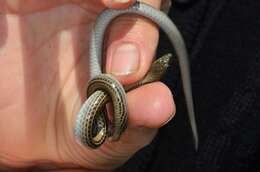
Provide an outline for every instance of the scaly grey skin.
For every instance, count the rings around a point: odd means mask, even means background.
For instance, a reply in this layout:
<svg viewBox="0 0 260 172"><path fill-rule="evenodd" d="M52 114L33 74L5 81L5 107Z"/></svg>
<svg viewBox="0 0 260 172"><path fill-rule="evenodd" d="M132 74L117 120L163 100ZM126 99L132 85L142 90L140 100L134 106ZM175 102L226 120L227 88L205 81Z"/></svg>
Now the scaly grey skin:
<svg viewBox="0 0 260 172"><path fill-rule="evenodd" d="M102 72L102 51L104 36L107 27L108 27L112 20L119 16L126 14L136 14L148 18L156 24L166 33L175 49L179 63L186 102L196 151L198 147L198 135L195 117L190 78L189 64L187 51L182 37L176 26L174 24L163 12L159 11L148 5L138 2L128 8L121 10L108 9L102 12L100 16L97 19L91 34L89 57L90 57L90 77L92 81L90 81L91 85L95 88L95 80L99 85L97 90L95 89L87 100L83 105L77 117L75 131L75 135L80 142L94 148L99 147L104 141L107 135L111 133L112 140L118 140L120 136L126 127L127 119L127 108L124 88L112 77L109 77L109 84L106 78L109 75L100 75ZM104 117L104 110L96 110L104 108L103 104L97 104L101 94L114 97L119 97L121 101L113 102L117 98L112 99L114 111L111 131L109 133L104 127L109 124L106 121L106 125L101 123L108 120ZM121 114L117 113L119 110ZM104 88L105 85L108 88ZM118 102L122 101L121 104Z"/></svg>

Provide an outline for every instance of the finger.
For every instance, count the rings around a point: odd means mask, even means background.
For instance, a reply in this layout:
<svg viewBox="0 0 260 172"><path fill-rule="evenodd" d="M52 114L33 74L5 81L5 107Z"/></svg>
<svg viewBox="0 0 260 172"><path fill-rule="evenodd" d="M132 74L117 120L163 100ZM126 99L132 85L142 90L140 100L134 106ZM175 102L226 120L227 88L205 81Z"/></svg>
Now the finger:
<svg viewBox="0 0 260 172"><path fill-rule="evenodd" d="M172 119L175 113L175 107L173 97L170 90L167 86L160 82L156 82L149 84L145 85L127 93L128 115L129 113L128 120L128 125L132 128L138 128L143 127L156 129L162 126ZM109 113L112 114L112 110L110 105L109 109ZM145 102L144 100L145 97Z"/></svg>
<svg viewBox="0 0 260 172"><path fill-rule="evenodd" d="M109 35L106 43L107 47L106 64L106 71L116 76L123 84L127 84L132 83L142 78L147 72L150 66L152 60L154 56L158 41L158 29L152 22L147 19L138 16L128 15L116 19L108 30ZM146 0L145 3L149 4L157 8L160 6L160 1L156 0Z"/></svg>
<svg viewBox="0 0 260 172"><path fill-rule="evenodd" d="M129 123L130 127L139 127L154 128L158 128L165 124L168 121L174 116L175 112L175 108L174 103L171 92L167 86L160 82L155 82L157 83L149 84L145 85L132 91L127 94L128 95L129 119ZM145 102L144 100L145 97Z"/></svg>
<svg viewBox="0 0 260 172"><path fill-rule="evenodd" d="M117 8L115 9L125 8L134 3L136 0L102 0L103 4L107 7L110 8Z"/></svg>
<svg viewBox="0 0 260 172"><path fill-rule="evenodd" d="M155 82L157 83L148 84L136 89L132 91L127 94L127 98L129 109L129 114L128 127L121 137L118 142L108 142L104 145L103 149L109 150L109 156L113 159L109 162L116 161L114 162L121 161L123 159L127 160L130 156L138 150L151 142L157 132L158 128L165 124L174 117L175 111L175 107L170 90L163 84L159 82ZM145 96L145 101L143 100ZM116 158L119 157L119 159Z"/></svg>

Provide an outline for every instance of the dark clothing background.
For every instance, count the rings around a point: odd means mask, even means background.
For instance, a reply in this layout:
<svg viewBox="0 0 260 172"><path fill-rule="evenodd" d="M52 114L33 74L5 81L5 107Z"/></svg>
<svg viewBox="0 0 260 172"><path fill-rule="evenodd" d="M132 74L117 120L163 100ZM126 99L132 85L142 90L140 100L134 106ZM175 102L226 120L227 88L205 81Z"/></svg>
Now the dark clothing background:
<svg viewBox="0 0 260 172"><path fill-rule="evenodd" d="M124 165L116 171L129 172L184 172L188 171L211 172L242 171L247 172L260 171L260 55L260 0L191 0L185 5L177 4L177 0L173 0L173 8L169 14L182 33L187 45L190 55L193 90L200 142L198 152L195 152L192 140L191 130L188 121L182 88L179 75L177 62L175 62L165 77L165 82L171 89L175 98L177 109L176 117L166 126L162 128L153 142L138 153ZM162 35L160 40L159 55L163 54L172 50L172 48L166 37Z"/></svg>

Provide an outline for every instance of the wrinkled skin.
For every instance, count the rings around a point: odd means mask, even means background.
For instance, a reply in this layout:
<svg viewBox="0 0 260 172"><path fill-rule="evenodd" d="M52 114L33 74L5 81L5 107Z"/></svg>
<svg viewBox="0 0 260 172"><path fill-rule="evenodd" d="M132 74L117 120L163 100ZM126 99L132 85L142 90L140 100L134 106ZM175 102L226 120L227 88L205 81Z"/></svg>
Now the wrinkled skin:
<svg viewBox="0 0 260 172"><path fill-rule="evenodd" d="M173 116L175 109L171 93L166 86L158 82L141 87L128 93L129 117L129 126L119 142L106 142L100 149L93 151L77 143L73 135L73 129L77 112L84 101L88 77L88 48L89 32L97 14L106 7L113 8L125 8L133 2L119 3L108 0L46 0L42 1L36 0L0 0L0 78L1 82L0 89L0 166L6 168L27 169L33 167L41 169L59 169L73 171L83 170L90 171L110 171L123 163L142 147L151 142L159 127L165 124ZM152 60L158 42L158 32L155 26L145 19L133 17L123 17L115 21L109 30L105 48L107 48L107 61L105 66L108 73L112 70L110 63L113 58L113 49L123 42L131 42L137 44L141 53L139 69L134 73L116 77L125 84L139 80L147 71ZM145 0L150 4L157 8L161 5L159 0Z"/></svg>

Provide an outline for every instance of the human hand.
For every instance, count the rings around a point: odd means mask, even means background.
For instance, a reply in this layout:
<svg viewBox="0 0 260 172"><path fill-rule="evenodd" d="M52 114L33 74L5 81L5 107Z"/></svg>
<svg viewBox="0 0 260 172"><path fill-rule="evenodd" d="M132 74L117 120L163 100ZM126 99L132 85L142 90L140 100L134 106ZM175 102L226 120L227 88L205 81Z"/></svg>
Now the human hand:
<svg viewBox="0 0 260 172"><path fill-rule="evenodd" d="M17 0L0 0L0 78L2 82L0 86L1 93L0 100L0 164L16 168L28 168L34 166L42 168L53 168L53 167L70 169L77 168L108 171L120 165L138 150L150 142L156 134L158 128L167 122L175 111L171 93L167 87L159 82L146 85L132 91L127 94L129 110L129 123L126 131L118 142L106 142L101 148L94 151L78 144L75 140L73 133L76 115L80 107L85 100L85 93L88 77L88 50L89 32L97 14L105 7L116 8L124 8L134 2L132 1L121 3L109 0L47 0L43 1L31 0L27 1ZM152 23L141 17L126 16L117 19L109 29L105 48L107 53L106 62L106 71L115 75L124 84L132 83L142 78L148 70L155 52L158 40L158 31ZM159 8L160 0L143 0L155 7Z"/></svg>

